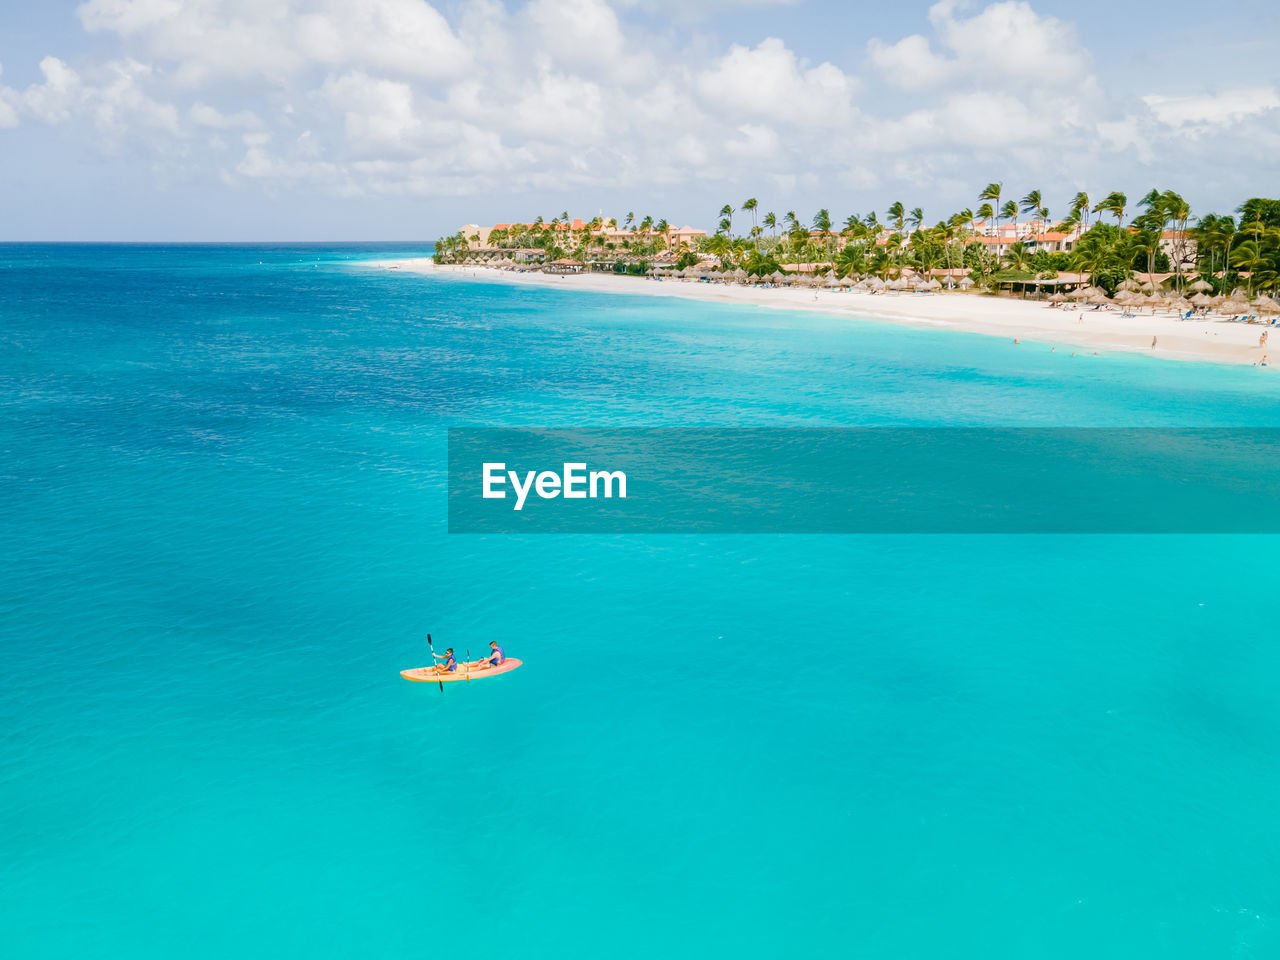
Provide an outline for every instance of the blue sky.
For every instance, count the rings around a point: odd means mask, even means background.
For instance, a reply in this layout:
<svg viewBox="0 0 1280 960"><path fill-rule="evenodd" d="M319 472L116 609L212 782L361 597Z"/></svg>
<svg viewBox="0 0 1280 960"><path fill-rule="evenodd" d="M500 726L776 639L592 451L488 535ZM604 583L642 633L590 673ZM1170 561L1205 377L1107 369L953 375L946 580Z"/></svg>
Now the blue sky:
<svg viewBox="0 0 1280 960"><path fill-rule="evenodd" d="M1280 68L1270 48L1280 15L1261 0L1218 3L962 2L860 4L765 0L560 0L437 2L418 0L89 0L83 3L2 3L0 9L0 239L244 240L265 239L431 239L467 222L636 212L707 227L721 204L758 196L762 210L866 214L900 200L933 221L974 203L980 186L998 179L1012 198L1040 188L1055 215L1080 188L1098 197L1115 188L1137 197L1153 186L1183 192L1197 213L1232 210L1246 196L1280 194Z"/></svg>

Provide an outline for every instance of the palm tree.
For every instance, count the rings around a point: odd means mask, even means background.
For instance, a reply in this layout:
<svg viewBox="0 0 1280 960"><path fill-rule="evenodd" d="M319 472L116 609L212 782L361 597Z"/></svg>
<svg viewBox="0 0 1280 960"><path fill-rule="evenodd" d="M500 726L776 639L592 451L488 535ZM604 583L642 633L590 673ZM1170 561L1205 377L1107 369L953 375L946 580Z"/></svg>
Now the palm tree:
<svg viewBox="0 0 1280 960"><path fill-rule="evenodd" d="M707 239L706 250L710 253L721 259L722 265L724 258L732 251L732 244L728 237L721 233L718 233Z"/></svg>
<svg viewBox="0 0 1280 960"><path fill-rule="evenodd" d="M896 201L887 209L887 215L897 231L901 233L904 227L906 212L902 201Z"/></svg>
<svg viewBox="0 0 1280 960"><path fill-rule="evenodd" d="M1029 268L1031 260L1031 252L1020 239L1011 244L1005 255L1006 263L1011 269L1020 270L1025 270Z"/></svg>
<svg viewBox="0 0 1280 960"><path fill-rule="evenodd" d="M1233 217L1210 214L1202 218L1196 229L1198 244L1202 252L1207 251L1209 255L1209 270L1211 275L1216 274L1215 263L1219 249L1224 274L1229 261L1232 244L1236 234L1236 225Z"/></svg>
<svg viewBox="0 0 1280 960"><path fill-rule="evenodd" d="M758 203L757 199L753 197L743 201L741 208L742 210L751 212L753 225L752 232L753 239L756 235L756 212L758 207Z"/></svg>
<svg viewBox="0 0 1280 960"><path fill-rule="evenodd" d="M924 215L921 207L917 207L912 209L908 217L908 222L912 224L914 230L920 230L924 219Z"/></svg>
<svg viewBox="0 0 1280 960"><path fill-rule="evenodd" d="M729 221L727 231L731 237L732 235L732 218L735 211L733 207L729 204L725 204L720 211L720 217Z"/></svg>
<svg viewBox="0 0 1280 960"><path fill-rule="evenodd" d="M1017 235L1016 227L1018 218L1018 204L1015 200L1010 200L1005 203L1001 212L1005 219L1010 220L1015 226L1014 234L1016 240Z"/></svg>
<svg viewBox="0 0 1280 960"><path fill-rule="evenodd" d="M769 228L772 233L776 236L777 218L775 213L771 212L767 212L762 220L765 227Z"/></svg>
<svg viewBox="0 0 1280 960"><path fill-rule="evenodd" d="M996 217L995 210L992 203L988 202L981 205L976 212L976 217L982 219L984 223L989 223ZM976 230L976 224L974 228Z"/></svg>
<svg viewBox="0 0 1280 960"><path fill-rule="evenodd" d="M1250 298L1252 295L1255 281L1259 272L1267 263L1267 258L1258 239L1248 239L1239 243L1232 252L1230 258L1230 265L1239 269L1243 268L1251 274L1247 281Z"/></svg>
<svg viewBox="0 0 1280 960"><path fill-rule="evenodd" d="M1043 206L1041 190L1037 189L1033 189L1021 200L1021 211L1025 213L1029 212L1038 217L1040 211Z"/></svg>
<svg viewBox="0 0 1280 960"><path fill-rule="evenodd" d="M989 207L993 213L991 215L995 220L996 231L998 236L1000 203L1002 183L998 182L991 182L980 193L978 199L990 202Z"/></svg>
<svg viewBox="0 0 1280 960"><path fill-rule="evenodd" d="M1088 228L1088 218L1090 201L1088 195L1085 191L1079 191L1073 199L1071 205L1071 212L1077 220L1081 220L1086 231Z"/></svg>
<svg viewBox="0 0 1280 960"><path fill-rule="evenodd" d="M1127 203L1127 197L1123 192L1113 191L1093 207L1094 213L1103 212L1108 212L1116 216L1118 226L1123 226L1124 213Z"/></svg>

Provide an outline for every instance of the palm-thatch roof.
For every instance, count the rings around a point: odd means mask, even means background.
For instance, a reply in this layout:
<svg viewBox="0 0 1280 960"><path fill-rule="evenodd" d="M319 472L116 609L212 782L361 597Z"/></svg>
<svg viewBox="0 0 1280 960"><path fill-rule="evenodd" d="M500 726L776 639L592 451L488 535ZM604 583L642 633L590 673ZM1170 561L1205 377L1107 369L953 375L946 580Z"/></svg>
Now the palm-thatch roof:
<svg viewBox="0 0 1280 960"><path fill-rule="evenodd" d="M1212 285L1202 279L1198 279L1190 285L1189 288L1192 292L1201 293L1212 289Z"/></svg>

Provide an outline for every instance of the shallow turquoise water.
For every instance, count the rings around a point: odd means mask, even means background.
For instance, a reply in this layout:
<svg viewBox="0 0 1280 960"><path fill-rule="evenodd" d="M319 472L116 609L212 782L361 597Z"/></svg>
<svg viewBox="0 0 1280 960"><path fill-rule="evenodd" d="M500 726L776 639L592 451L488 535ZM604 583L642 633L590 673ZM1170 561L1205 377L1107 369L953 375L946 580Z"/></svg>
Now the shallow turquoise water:
<svg viewBox="0 0 1280 960"><path fill-rule="evenodd" d="M893 424L1280 425L1280 387L1265 372L1117 356L1071 358L1068 350L789 313L378 273L357 263L386 253L369 247L0 247L0 614L6 681L0 708L0 932L7 955L27 957L651 957L855 955L870 957L1270 957L1280 952L1275 618L1276 537L449 537L445 532L444 432L447 425ZM398 670L426 662L425 632L466 652L499 637L527 665L511 676L446 690L401 680Z"/></svg>

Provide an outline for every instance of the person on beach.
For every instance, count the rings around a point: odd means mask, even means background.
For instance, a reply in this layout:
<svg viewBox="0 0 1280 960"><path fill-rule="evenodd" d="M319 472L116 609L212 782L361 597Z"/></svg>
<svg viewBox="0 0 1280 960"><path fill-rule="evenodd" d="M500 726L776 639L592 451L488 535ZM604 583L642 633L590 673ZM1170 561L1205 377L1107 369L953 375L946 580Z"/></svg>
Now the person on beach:
<svg viewBox="0 0 1280 960"><path fill-rule="evenodd" d="M443 655L432 653L433 658L442 662L435 665L434 669L436 673L449 672L456 672L458 667L453 648L449 648Z"/></svg>
<svg viewBox="0 0 1280 960"><path fill-rule="evenodd" d="M1151 349L1155 349L1157 345L1157 337L1153 336L1152 340Z"/></svg>
<svg viewBox="0 0 1280 960"><path fill-rule="evenodd" d="M1268 331L1263 331L1260 336L1259 341L1259 347L1261 348L1265 347L1268 339Z"/></svg>

